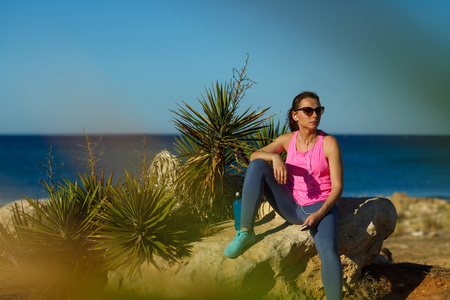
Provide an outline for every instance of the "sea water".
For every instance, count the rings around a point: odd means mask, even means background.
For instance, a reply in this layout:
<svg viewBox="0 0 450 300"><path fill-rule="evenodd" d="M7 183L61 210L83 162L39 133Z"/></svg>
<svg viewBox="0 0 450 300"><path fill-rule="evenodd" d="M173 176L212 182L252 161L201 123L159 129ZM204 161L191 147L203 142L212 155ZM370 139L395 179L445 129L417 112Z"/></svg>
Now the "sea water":
<svg viewBox="0 0 450 300"><path fill-rule="evenodd" d="M450 199L450 136L385 136L363 135L335 135L339 142L341 148L344 167L344 197L375 196L389 196L396 192L404 192L411 196L440 197ZM26 197L42 197L42 187L39 183L39 179L45 179L45 174L41 173L42 163L46 163L51 149L55 165L64 164L60 176L73 181L78 178L78 172L86 172L85 166L77 164L74 160L81 155L73 150L83 150L78 145L87 145L83 136L69 136L5 135L0 137L0 205ZM143 153L143 145L144 135L105 135L101 137L95 136L90 137L94 142L99 139L96 155L103 149L103 154L98 164L108 176L114 169L114 178L121 178L126 168L129 172L138 168L137 152ZM149 158L164 149L175 154L173 135L147 135L146 140L146 151Z"/></svg>
<svg viewBox="0 0 450 300"><path fill-rule="evenodd" d="M411 196L438 197L450 199L450 136L364 136L350 135L348 136L336 136L341 148L344 167L344 196L389 196L396 192L404 192Z"/></svg>
<svg viewBox="0 0 450 300"><path fill-rule="evenodd" d="M79 177L79 171L83 174L87 171L86 164L78 158L84 156L79 151L86 152L86 139L82 136L50 136L28 135L6 136L0 136L0 206L18 199L23 199L24 195L31 198L42 197L44 191L39 179L46 179L44 164L48 164L47 160L51 151L56 169L61 171L56 180L63 178L74 181ZM97 173L101 175L102 169L107 177L113 172L114 179L120 178L126 169L129 173L140 169L138 153L144 153L144 138L145 140L145 152L148 157L152 157L157 153L165 149L175 154L173 144L175 140L173 135L166 136L162 135L104 135L102 136L89 136L91 142L97 142L98 146L94 150L94 154L101 158L97 163ZM63 164L62 169L57 167Z"/></svg>

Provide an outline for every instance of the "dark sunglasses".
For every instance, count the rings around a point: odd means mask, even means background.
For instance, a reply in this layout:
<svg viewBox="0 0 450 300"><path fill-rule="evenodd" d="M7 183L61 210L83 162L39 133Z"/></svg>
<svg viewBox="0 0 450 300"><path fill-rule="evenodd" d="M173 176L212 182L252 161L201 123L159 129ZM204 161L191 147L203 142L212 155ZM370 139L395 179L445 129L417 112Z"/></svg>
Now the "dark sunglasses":
<svg viewBox="0 0 450 300"><path fill-rule="evenodd" d="M314 111L318 116L323 115L325 107L321 106L320 106L314 109L310 107L305 107L295 110L296 111L303 111L304 114L309 117L310 115L311 117Z"/></svg>

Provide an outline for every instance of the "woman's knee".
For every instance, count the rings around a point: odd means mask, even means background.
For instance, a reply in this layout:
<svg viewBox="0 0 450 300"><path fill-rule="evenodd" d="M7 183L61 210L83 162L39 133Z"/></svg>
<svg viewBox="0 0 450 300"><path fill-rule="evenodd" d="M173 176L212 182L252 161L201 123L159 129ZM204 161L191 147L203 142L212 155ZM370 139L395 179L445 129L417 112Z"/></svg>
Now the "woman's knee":
<svg viewBox="0 0 450 300"><path fill-rule="evenodd" d="M256 159L252 161L251 161L247 169L247 173L250 172L257 170L260 171L266 170L271 168L270 164L266 161L262 159Z"/></svg>

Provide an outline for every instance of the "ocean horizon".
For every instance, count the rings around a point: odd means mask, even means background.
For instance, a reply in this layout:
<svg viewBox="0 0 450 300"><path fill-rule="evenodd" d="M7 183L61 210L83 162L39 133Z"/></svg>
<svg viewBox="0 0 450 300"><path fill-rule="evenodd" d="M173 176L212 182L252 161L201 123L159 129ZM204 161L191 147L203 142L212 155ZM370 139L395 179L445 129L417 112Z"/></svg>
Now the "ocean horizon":
<svg viewBox="0 0 450 300"><path fill-rule="evenodd" d="M344 167L344 188L343 197L355 197L390 196L399 191L416 197L436 197L450 200L450 136L380 135L341 135L335 135L340 144ZM61 175L69 180L76 181L79 172L84 172L85 168L74 162L79 155L74 149L82 150L76 145L86 145L83 135L0 135L0 153L3 158L0 162L0 206L25 197L42 198L42 187L38 181L46 176L39 170L48 157L51 146L55 164L64 164ZM103 167L107 176L114 170L114 178L120 178L125 170L133 172L138 162L136 151L143 152L144 134L106 134L101 136L89 135L94 142L100 137L98 150L103 149L103 155L97 166ZM146 135L146 153L150 157L165 149L176 155L173 143L177 135Z"/></svg>

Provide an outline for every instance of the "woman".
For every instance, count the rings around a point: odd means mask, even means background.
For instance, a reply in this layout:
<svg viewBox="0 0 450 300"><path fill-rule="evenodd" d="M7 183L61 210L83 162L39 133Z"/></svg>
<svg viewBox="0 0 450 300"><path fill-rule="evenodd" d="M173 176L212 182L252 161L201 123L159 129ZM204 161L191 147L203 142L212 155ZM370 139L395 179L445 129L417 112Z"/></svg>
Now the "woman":
<svg viewBox="0 0 450 300"><path fill-rule="evenodd" d="M264 195L275 210L291 224L301 224L300 230L309 230L312 236L321 259L321 268L322 279L327 299L342 299L342 267L337 245L337 224L339 216L339 210L337 203L343 191L343 170L341 154L338 142L334 137L325 133L318 128L324 109L320 103L319 97L314 92L303 92L295 97L288 115L290 128L292 132L281 135L270 144L256 151L251 155L242 193L241 227L234 240L225 248L224 255L231 258L239 256L245 247L254 243L255 239L255 233L253 229L257 208ZM286 162L279 156L283 151L287 152Z"/></svg>

